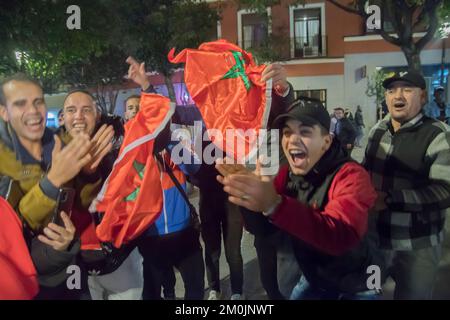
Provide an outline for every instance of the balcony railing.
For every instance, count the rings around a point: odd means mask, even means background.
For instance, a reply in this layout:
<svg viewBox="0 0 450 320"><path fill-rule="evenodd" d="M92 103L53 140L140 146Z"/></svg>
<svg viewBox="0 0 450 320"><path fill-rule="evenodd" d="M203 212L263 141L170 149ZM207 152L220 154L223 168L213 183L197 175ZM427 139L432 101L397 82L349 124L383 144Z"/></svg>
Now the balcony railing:
<svg viewBox="0 0 450 320"><path fill-rule="evenodd" d="M243 40L242 43L242 48L245 50L252 49L256 49L261 47L266 44L267 40L268 39L261 39L255 40L257 39L253 39L249 40Z"/></svg>
<svg viewBox="0 0 450 320"><path fill-rule="evenodd" d="M288 38L281 37L275 40L270 38L262 39L243 40L237 43L242 49L252 51L254 54L253 50L261 52L265 55L269 55L276 60L281 61L286 61L291 59L308 58L318 58L327 56L327 36L323 36L319 37L310 37L308 38L304 37Z"/></svg>
<svg viewBox="0 0 450 320"><path fill-rule="evenodd" d="M327 36L313 36L311 37L299 37L291 38L291 58L303 58L322 57L326 56Z"/></svg>

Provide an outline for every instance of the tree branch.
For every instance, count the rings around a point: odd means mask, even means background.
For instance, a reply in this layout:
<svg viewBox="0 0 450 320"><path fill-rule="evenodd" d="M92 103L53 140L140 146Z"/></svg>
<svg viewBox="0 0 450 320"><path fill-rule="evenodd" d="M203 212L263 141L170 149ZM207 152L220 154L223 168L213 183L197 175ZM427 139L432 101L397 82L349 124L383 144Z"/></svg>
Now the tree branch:
<svg viewBox="0 0 450 320"><path fill-rule="evenodd" d="M359 8L355 8L350 6L344 5L340 3L336 0L326 0L341 9L347 12L354 14L361 15Z"/></svg>
<svg viewBox="0 0 450 320"><path fill-rule="evenodd" d="M426 16L425 12L423 11L425 10L421 10L421 11L417 18L416 19L416 20L413 26L413 30L417 30L416 29L420 24L421 23L423 22Z"/></svg>
<svg viewBox="0 0 450 320"><path fill-rule="evenodd" d="M402 42L405 43L412 42L413 40L412 17L415 11L414 6L410 7L405 1L400 1L396 1L395 19L399 24L399 31L398 35Z"/></svg>
<svg viewBox="0 0 450 320"><path fill-rule="evenodd" d="M395 37L390 36L384 29L380 29L376 31L379 35L381 35L383 39L390 43L400 47L402 46L402 43L400 39Z"/></svg>
<svg viewBox="0 0 450 320"><path fill-rule="evenodd" d="M429 26L427 32L424 37L422 37L418 42L417 40L416 47L419 52L425 47L425 46L434 36L438 27L438 20L436 7L435 9L429 12Z"/></svg>

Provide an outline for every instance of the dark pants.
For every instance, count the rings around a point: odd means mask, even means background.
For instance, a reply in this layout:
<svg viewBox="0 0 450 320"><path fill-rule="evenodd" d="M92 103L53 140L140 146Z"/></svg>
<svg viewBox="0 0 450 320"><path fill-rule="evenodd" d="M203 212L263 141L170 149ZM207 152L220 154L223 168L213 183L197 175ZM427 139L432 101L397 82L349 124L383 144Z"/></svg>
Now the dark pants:
<svg viewBox="0 0 450 320"><path fill-rule="evenodd" d="M311 285L303 275L293 290L289 300L377 300L381 298L381 292L377 290L368 290L356 293L351 294L347 293L342 293L337 291L320 289Z"/></svg>
<svg viewBox="0 0 450 320"><path fill-rule="evenodd" d="M209 288L212 290L220 291L220 282L219 261L221 253L221 235L223 235L225 254L230 270L231 290L233 294L242 294L243 288L243 262L241 252L241 242L243 231L243 224L241 215L237 206L230 204L227 199L227 195L222 191L218 191L204 190L200 189L200 201L199 208L202 227L202 238L205 244L205 261Z"/></svg>
<svg viewBox="0 0 450 320"><path fill-rule="evenodd" d="M176 298L175 291L176 280L175 273L173 267L171 267L164 271L163 280L162 282L164 299L174 299Z"/></svg>
<svg viewBox="0 0 450 320"><path fill-rule="evenodd" d="M198 232L189 227L188 229L163 236L151 237L146 237L141 240L138 246L140 252L143 257L144 280L143 297L144 300L157 300L161 299L161 289L167 278L167 273L174 267L178 269L184 282L185 292L185 300L202 300L204 297L204 267L202 249L199 240Z"/></svg>
<svg viewBox="0 0 450 320"><path fill-rule="evenodd" d="M394 279L395 283L394 300L431 300L433 295L433 290L436 283L439 264L442 254L442 243L435 246L421 249L411 250L381 250L386 260L389 275Z"/></svg>
<svg viewBox="0 0 450 320"><path fill-rule="evenodd" d="M282 231L278 230L270 234L264 235L255 235L255 239L254 244L258 258L261 282L270 300L283 300L289 297L293 288L294 288L300 278L301 272L292 249L291 240L289 236Z"/></svg>
<svg viewBox="0 0 450 320"><path fill-rule="evenodd" d="M66 280L54 287L47 287L40 284L39 292L33 300L91 300L91 298L88 286L88 282L87 271L81 268L81 284L80 289L69 289Z"/></svg>

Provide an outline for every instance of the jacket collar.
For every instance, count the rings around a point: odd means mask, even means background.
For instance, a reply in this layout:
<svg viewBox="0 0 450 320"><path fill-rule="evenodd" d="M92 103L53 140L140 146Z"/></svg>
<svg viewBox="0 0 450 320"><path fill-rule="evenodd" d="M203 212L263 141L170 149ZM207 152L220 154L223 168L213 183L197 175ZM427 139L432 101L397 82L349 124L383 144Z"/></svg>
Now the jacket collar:
<svg viewBox="0 0 450 320"><path fill-rule="evenodd" d="M10 133L9 132L8 123L7 123L1 119L0 120L0 139L9 149L13 149L13 145Z"/></svg>
<svg viewBox="0 0 450 320"><path fill-rule="evenodd" d="M347 154L344 150L338 140L333 140L333 141L329 149L309 172L304 176L294 175L289 169L289 176L288 180L301 189L308 188L310 184L316 187L320 185L329 174L333 172L339 166L346 162L351 161L350 157Z"/></svg>
<svg viewBox="0 0 450 320"><path fill-rule="evenodd" d="M403 124L401 126L397 132L403 131L407 131L421 124L423 120L424 115L423 110L417 114L414 118ZM380 124L380 128L382 128L386 130L391 130L391 132L395 132L393 130L392 121L391 123L392 118L390 114L387 114Z"/></svg>
<svg viewBox="0 0 450 320"><path fill-rule="evenodd" d="M25 165L30 164L41 164L45 169L48 168L51 163L51 158L53 149L55 144L54 139L53 132L49 128L45 128L44 134L42 138L42 160L40 161L35 159L31 155L20 142L16 134L10 125L8 123L7 127L8 131L12 144L12 148L16 155L16 159Z"/></svg>

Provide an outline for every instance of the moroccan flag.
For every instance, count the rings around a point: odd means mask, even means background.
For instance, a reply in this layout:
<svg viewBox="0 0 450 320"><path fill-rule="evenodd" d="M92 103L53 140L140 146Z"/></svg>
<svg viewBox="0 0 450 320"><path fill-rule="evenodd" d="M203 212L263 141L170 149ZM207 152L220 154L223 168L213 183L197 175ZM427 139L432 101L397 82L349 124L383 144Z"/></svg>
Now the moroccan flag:
<svg viewBox="0 0 450 320"><path fill-rule="evenodd" d="M142 93L140 103L140 110L134 119L130 120L127 124L123 143L120 150L118 158L115 162L111 173L94 203L91 211L105 212L102 221L97 228L97 236L101 241L112 242L115 247L119 247L124 243L134 239L147 229L157 218L162 208L163 200L159 169L153 155L153 147L155 138L167 124L174 112L175 106L167 98L160 95Z"/></svg>
<svg viewBox="0 0 450 320"><path fill-rule="evenodd" d="M36 270L34 266L27 246L24 239L22 224L17 215L5 199L0 197L0 300L19 300L32 299L38 293L39 289Z"/></svg>
<svg viewBox="0 0 450 320"><path fill-rule="evenodd" d="M260 81L265 65L257 66L251 54L243 50L237 46L224 40L220 40L212 42L204 43L197 49L184 49L175 57L175 48L168 53L168 60L173 63L185 63L184 73L186 86L190 94L200 111L207 129L216 129L222 134L210 136L213 142L229 156L239 160L243 155L252 157L256 151L257 144L256 135L261 128L266 128L267 122L269 116L271 103L272 85L271 80L264 84ZM249 129L255 134L254 136L244 134ZM228 133L234 133L227 137L227 129L232 129ZM244 146L244 149L238 149L236 145Z"/></svg>

